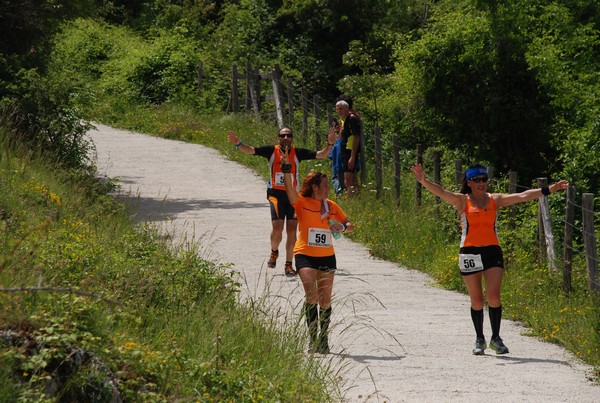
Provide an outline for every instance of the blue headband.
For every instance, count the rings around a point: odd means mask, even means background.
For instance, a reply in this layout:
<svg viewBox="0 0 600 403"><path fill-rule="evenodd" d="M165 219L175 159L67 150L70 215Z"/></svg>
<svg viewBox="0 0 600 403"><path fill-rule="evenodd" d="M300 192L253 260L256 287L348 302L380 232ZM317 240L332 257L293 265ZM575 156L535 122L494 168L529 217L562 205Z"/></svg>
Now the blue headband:
<svg viewBox="0 0 600 403"><path fill-rule="evenodd" d="M466 178L467 180L471 180L473 178L478 176L483 175L487 177L488 175L486 168L482 167L473 167L475 168L471 168L467 169L466 174Z"/></svg>

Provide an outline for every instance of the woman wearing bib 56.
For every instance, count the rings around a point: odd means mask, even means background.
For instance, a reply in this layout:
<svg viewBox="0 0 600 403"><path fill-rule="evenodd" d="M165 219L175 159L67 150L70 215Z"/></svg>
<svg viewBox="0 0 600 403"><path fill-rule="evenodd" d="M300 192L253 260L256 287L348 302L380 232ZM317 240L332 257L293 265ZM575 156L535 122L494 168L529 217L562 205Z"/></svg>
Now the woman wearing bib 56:
<svg viewBox="0 0 600 403"><path fill-rule="evenodd" d="M462 232L459 256L459 267L471 301L471 315L476 333L476 340L473 354L482 355L487 347L483 329L483 314L484 300L482 280L485 279L485 289L492 332L489 346L498 354L509 353L500 336L500 327L502 315L502 308L500 294L504 264L502 250L499 245L496 229L497 210L514 204L530 201L568 187L568 182L563 180L552 185L513 194L487 193L487 169L480 165L470 167L465 173L460 193L450 192L439 185L426 179L421 165L415 165L411 169L419 183L432 193L457 208L461 221Z"/></svg>
<svg viewBox="0 0 600 403"><path fill-rule="evenodd" d="M336 259L332 240L333 236L332 232L350 232L355 228L338 204L328 199L330 188L327 176L320 172L311 172L304 179L298 193L292 184L291 165L285 153L282 159L281 169L284 174L284 183L290 203L294 206L297 216L299 232L294 249L294 254L296 269L303 284L306 298L303 308L309 332L309 351L324 354L329 354L328 331L332 311L331 302L334 278L336 267ZM332 222L331 227L328 220Z"/></svg>

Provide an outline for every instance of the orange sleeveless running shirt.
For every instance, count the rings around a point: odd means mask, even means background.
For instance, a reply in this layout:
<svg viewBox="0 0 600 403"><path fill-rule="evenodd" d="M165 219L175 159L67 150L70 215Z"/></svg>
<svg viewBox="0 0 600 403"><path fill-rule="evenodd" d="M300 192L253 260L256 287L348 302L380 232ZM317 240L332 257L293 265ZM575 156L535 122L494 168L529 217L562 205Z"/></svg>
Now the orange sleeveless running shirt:
<svg viewBox="0 0 600 403"><path fill-rule="evenodd" d="M276 145L274 148L274 152L269 160L269 164L271 173L271 178L269 184L271 189L277 189L285 191L285 186L283 180L283 173L281 170L281 159L283 154L280 146ZM298 192L299 188L299 176L298 167L300 162L296 154L296 147L291 147L288 152L288 158L292 168L291 172L293 181L293 186Z"/></svg>
<svg viewBox="0 0 600 403"><path fill-rule="evenodd" d="M313 257L322 257L334 255L334 249L332 239L332 235L329 226L328 220L331 219L341 222L345 221L347 217L337 203L328 199L324 200L317 200L313 198L299 195L297 201L293 205L295 209L298 220L298 228L299 232L294 250L294 254L301 254Z"/></svg>
<svg viewBox="0 0 600 403"><path fill-rule="evenodd" d="M467 195L467 204L460 216L462 231L460 247L466 247L473 246L478 247L482 246L499 245L499 240L497 234L496 222L497 218L497 207L494 200L490 195L488 205L485 209L480 209L474 206L469 195Z"/></svg>

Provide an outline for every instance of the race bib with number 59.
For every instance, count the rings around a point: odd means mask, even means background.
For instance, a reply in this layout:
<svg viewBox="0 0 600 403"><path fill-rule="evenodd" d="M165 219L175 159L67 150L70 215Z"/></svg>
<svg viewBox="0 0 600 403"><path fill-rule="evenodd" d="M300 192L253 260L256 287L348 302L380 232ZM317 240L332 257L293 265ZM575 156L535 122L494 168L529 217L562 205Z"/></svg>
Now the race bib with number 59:
<svg viewBox="0 0 600 403"><path fill-rule="evenodd" d="M327 229L317 228L308 228L308 245L310 246L323 247L327 247L331 246L332 240L331 231Z"/></svg>

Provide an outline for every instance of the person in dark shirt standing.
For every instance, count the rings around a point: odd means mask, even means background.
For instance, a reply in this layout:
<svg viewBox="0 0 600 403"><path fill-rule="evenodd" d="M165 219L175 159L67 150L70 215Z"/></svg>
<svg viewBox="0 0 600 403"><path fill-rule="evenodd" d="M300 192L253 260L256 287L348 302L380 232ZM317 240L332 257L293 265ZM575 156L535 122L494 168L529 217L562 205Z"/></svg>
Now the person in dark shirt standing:
<svg viewBox="0 0 600 403"><path fill-rule="evenodd" d="M341 151L341 156L344 172L344 184L349 196L353 196L359 192L358 176L357 175L360 169L360 165L359 161L360 155L361 129L361 120L351 109L349 104L346 100L340 99L336 104L336 111L341 121L341 141L340 145Z"/></svg>
<svg viewBox="0 0 600 403"><path fill-rule="evenodd" d="M299 188L298 169L300 161L312 159L326 159L336 139L333 131L329 131L327 144L321 151L313 151L302 148L293 147L293 131L285 126L278 131L278 144L255 147L244 144L233 131L228 131L228 141L245 154L262 156L268 160L270 169L270 179L267 186L267 198L270 204L271 211L272 229L270 237L271 249L267 264L268 268L275 268L277 259L279 255L279 246L283 237L284 222L288 222L285 226L287 236L286 243L286 257L284 269L286 276L291 277L297 275L292 265L293 251L296 240L297 220L294 209L290 203L285 189L281 167L281 159L285 150L292 165L293 186Z"/></svg>

